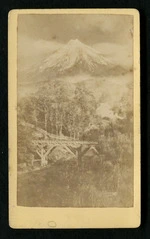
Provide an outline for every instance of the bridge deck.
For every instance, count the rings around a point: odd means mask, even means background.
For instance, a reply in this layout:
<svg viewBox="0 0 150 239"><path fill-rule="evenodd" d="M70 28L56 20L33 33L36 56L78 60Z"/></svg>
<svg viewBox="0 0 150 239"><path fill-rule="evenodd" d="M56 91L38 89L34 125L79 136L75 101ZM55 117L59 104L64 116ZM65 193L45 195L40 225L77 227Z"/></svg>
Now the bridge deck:
<svg viewBox="0 0 150 239"><path fill-rule="evenodd" d="M48 139L33 140L32 142L35 144L40 145L66 145L71 146L75 145L73 146L82 145L95 145L99 144L97 142L89 141L83 141L77 140L73 138L67 136L59 135L61 136L49 133L46 131L38 127L36 127L32 124L26 122L22 122L23 127L24 126L29 126L27 127L33 128L39 132L43 134L43 136L46 135Z"/></svg>
<svg viewBox="0 0 150 239"><path fill-rule="evenodd" d="M32 142L36 144L40 144L51 145L57 145L55 144L62 145L96 145L99 143L91 141L86 141L72 140L58 139L57 137L57 140L33 140Z"/></svg>

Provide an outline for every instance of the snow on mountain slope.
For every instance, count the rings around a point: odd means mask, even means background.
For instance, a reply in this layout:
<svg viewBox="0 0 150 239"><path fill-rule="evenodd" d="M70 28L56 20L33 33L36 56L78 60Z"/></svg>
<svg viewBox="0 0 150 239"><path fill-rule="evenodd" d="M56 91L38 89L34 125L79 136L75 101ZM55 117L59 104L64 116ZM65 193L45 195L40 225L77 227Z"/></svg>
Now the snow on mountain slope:
<svg viewBox="0 0 150 239"><path fill-rule="evenodd" d="M32 53L33 57L27 57L26 61L29 61L28 65L23 62L20 63L20 58L18 58L18 86L20 90L20 95L25 95L36 91L43 84L52 80L53 79L58 80L56 79L62 80L69 83L73 87L73 85L79 82L85 82L91 89L98 76L98 82L103 82L103 77L109 79L114 77L122 82L122 77L130 70L123 67L121 61L120 64L121 65L113 63L107 55L104 58L104 50L102 54L97 50L82 43L78 40L71 40L65 45L60 45L52 44L53 51L49 51L41 50L46 48L50 49L49 44L42 47L44 42L36 43L36 52L34 48L36 55ZM96 87L94 91L99 90L99 86L94 86ZM55 45L58 47L55 49Z"/></svg>
<svg viewBox="0 0 150 239"><path fill-rule="evenodd" d="M118 70L124 71L125 70L121 67L115 65L107 59L102 56L104 55L101 54L93 48L80 42L80 41L76 39L77 40L70 40L66 45L62 47L45 59L39 69L42 74L42 72L55 73L56 75L71 74L75 74L83 72L87 72L91 74L98 74L102 73L105 74L110 72L111 71Z"/></svg>

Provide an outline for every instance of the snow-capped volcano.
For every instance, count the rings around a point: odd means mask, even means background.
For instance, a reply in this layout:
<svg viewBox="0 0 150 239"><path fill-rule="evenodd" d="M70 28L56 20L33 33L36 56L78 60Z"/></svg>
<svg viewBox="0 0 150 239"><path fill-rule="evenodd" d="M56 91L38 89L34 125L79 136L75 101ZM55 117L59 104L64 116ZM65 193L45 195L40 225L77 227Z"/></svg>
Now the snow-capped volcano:
<svg viewBox="0 0 150 239"><path fill-rule="evenodd" d="M43 61L43 62L39 69L41 73L49 72L48 73L48 74L52 73L57 75L70 74L76 74L80 72L86 72L92 74L98 74L100 73L105 74L113 70L117 68L116 67L104 57L97 51L93 48L88 46L88 45L82 43L77 39L75 40L70 40L67 44L56 51Z"/></svg>

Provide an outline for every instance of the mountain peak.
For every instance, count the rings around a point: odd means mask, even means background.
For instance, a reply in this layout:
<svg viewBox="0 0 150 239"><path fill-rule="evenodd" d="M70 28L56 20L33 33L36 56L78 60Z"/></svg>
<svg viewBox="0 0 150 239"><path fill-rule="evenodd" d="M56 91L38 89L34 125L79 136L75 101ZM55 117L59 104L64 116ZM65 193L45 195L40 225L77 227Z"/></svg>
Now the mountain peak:
<svg viewBox="0 0 150 239"><path fill-rule="evenodd" d="M78 39L71 39L68 43L78 42L81 43Z"/></svg>
<svg viewBox="0 0 150 239"><path fill-rule="evenodd" d="M66 47L77 48L82 49L80 48L89 47L77 39L71 39L66 45Z"/></svg>
<svg viewBox="0 0 150 239"><path fill-rule="evenodd" d="M77 39L72 39L67 43L70 44L83 44Z"/></svg>
<svg viewBox="0 0 150 239"><path fill-rule="evenodd" d="M44 61L42 66L40 67L40 71L42 72L46 70L47 71L52 72L56 74L73 74L77 73L81 71L85 72L92 73L96 72L98 68L105 67L108 63L108 61L97 51L93 48L81 42L77 39L71 39L67 44L51 55Z"/></svg>
<svg viewBox="0 0 150 239"><path fill-rule="evenodd" d="M45 59L43 63L40 67L40 72L47 72L49 76L51 75L55 76L59 75L72 75L82 73L88 73L94 75L105 75L109 74L110 71L112 75L113 74L116 74L115 71L120 72L124 71L121 66L116 66L102 55L101 53L97 51L93 48L81 42L77 39L72 39L65 45L60 48L46 59Z"/></svg>

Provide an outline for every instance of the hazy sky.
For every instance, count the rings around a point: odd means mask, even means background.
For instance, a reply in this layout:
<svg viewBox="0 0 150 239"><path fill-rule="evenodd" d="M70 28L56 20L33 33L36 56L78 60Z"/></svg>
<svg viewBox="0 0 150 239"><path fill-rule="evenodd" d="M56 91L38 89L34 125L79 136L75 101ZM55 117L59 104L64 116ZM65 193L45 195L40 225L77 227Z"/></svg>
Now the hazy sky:
<svg viewBox="0 0 150 239"><path fill-rule="evenodd" d="M126 15L104 15L74 14L68 15L64 14L56 15L47 15L28 14L24 15L20 15L18 19L18 30L19 36L24 36L36 40L40 40L40 39L48 41L55 41L61 43L67 43L71 39L78 39L84 43L91 45L98 43L107 42L122 44L126 44L127 42L131 41L132 37L132 23L133 19L132 16Z"/></svg>
<svg viewBox="0 0 150 239"><path fill-rule="evenodd" d="M77 39L86 44L94 48L103 54L120 64L130 66L132 65L132 52L133 38L132 33L133 29L133 17L129 15L112 15L104 14L106 15L90 14L56 14L52 15L52 14L47 15L43 14L20 14L18 17L18 63L19 69L25 69L30 68L32 64L40 61L45 58L53 52L61 47L65 44L72 39Z"/></svg>
<svg viewBox="0 0 150 239"><path fill-rule="evenodd" d="M133 30L133 17L126 15L95 15L79 14L63 15L28 14L24 15L20 14L18 18L18 71L21 77L18 79L20 83L26 81L26 77L22 79L26 72L30 71L35 64L40 65L42 61L49 57L51 53L60 48L65 44L72 39L77 39L84 43L94 48L106 56L107 59L117 64L130 68L132 67L132 50L133 38L132 34ZM127 79L118 78L114 79L109 82L107 81L102 87L106 93L110 88L109 97L109 103L116 102L116 97L121 97L126 89L126 85ZM24 93L25 88L19 91ZM117 85L120 81L121 87ZM31 92L34 89L30 88Z"/></svg>

